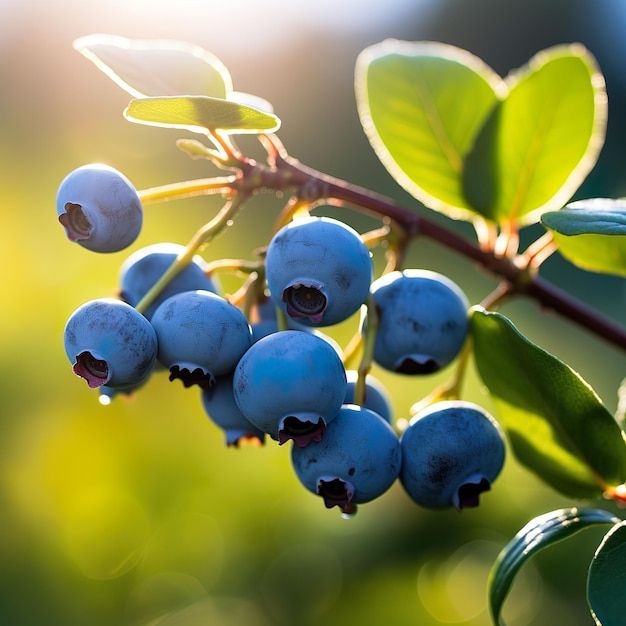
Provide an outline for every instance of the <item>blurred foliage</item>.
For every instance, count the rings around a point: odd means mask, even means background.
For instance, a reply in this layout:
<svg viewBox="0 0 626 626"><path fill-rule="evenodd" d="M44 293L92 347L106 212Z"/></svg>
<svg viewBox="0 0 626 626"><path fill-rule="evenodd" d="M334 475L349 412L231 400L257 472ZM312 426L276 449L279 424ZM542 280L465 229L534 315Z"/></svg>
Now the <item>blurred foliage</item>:
<svg viewBox="0 0 626 626"><path fill-rule="evenodd" d="M598 165L581 190L580 197L624 195L624 50L617 21L626 19L623 3L561 0L551 2L482 0L397 3L397 19L360 25L358 5L346 13L344 25L301 25L295 36L285 25L282 45L279 12L291 10L277 0L276 24L259 27L259 39L238 40L231 14L209 23L211 13L197 3L67 1L59 5L35 1L3 4L0 38L3 97L0 101L0 176L3 221L0 242L3 257L0 386L2 409L0 449L0 622L9 626L60 626L333 625L357 623L486 625L486 581L490 565L502 546L533 516L573 502L555 494L512 461L476 511L432 512L417 508L397 487L346 522L303 489L293 476L286 447L226 449L222 435L203 415L199 395L157 375L134 398L118 397L107 408L70 370L62 348L62 330L69 313L85 300L115 294L118 268L133 249L161 240L183 242L220 207L218 199L196 199L149 207L144 231L132 250L97 257L67 241L53 214L57 183L71 168L99 160L122 170L140 188L205 175L204 164L192 161L173 146L180 131L135 126L121 117L129 98L70 48L74 37L105 30L132 37L165 37L191 40L223 58L241 88L271 100L283 122L280 136L295 156L308 164L386 194L418 210L425 210L395 185L373 155L359 126L352 87L354 62L361 48L388 37L438 40L469 49L503 75L552 43L579 41L591 48L606 76L609 95L609 135ZM539 555L517 580L504 612L509 625L591 624L584 596L585 571L602 533L591 532ZM505 308L522 332L579 371L612 408L625 367L624 355L562 320L537 311L533 303L519 302ZM283 200L263 196L253 200L230 231L211 245L207 258L247 256L266 239ZM546 264L545 275L625 323L623 282L611 277L588 275L556 257ZM494 281L428 241L417 243L408 262L449 274L477 303ZM413 381L377 371L393 392L397 418L450 373ZM466 398L491 406L472 375L466 385ZM335 331L344 342L354 327L348 322ZM359 228L367 221L331 210ZM262 36L264 29L274 34L270 45ZM395 3L385 2L386 13L393 14Z"/></svg>

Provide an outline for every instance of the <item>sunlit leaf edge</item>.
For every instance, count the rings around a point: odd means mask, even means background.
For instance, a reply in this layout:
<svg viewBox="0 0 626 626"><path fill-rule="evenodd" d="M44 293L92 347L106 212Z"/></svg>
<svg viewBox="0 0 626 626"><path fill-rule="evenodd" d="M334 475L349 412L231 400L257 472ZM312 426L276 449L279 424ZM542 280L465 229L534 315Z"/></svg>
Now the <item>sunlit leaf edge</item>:
<svg viewBox="0 0 626 626"><path fill-rule="evenodd" d="M132 100L124 111L124 117L130 121L141 124L160 127L184 129L199 133L216 130L229 134L256 134L273 132L280 128L281 121L276 115L233 101L205 96L140 98ZM221 109L223 113L232 113L236 118L238 114L244 114L239 122L228 121L232 117L222 121L216 119L213 123L196 119L185 119L181 116L180 121L174 121L179 115L163 109L174 106L177 102L181 104L192 103L206 109L207 118L213 117L218 118L210 109ZM152 114L147 116L147 110Z"/></svg>
<svg viewBox="0 0 626 626"><path fill-rule="evenodd" d="M593 127L587 149L558 192L543 205L526 213L517 220L518 226L526 226L538 222L542 214L562 206L572 196L595 166L604 143L608 118L608 102L605 79L594 55L581 43L554 45L538 52L523 66L509 73L504 79L509 91L521 80L530 73L538 69L557 56L561 56L566 52L578 56L588 67L594 92L594 118Z"/></svg>
<svg viewBox="0 0 626 626"><path fill-rule="evenodd" d="M403 171L380 138L372 119L367 95L367 73L369 65L375 60L388 55L431 56L452 60L464 65L481 75L492 88L499 99L505 97L507 89L503 79L488 65L480 58L465 49L445 43L433 41L419 41L415 42L392 39L388 39L363 49L357 58L355 69L355 89L358 114L365 134L378 158L397 183L409 193L427 207L447 215L454 219L472 221L477 217L477 212L465 206L454 206L429 193Z"/></svg>
<svg viewBox="0 0 626 626"><path fill-rule="evenodd" d="M142 93L119 76L116 70L103 61L91 48L96 45L108 45L126 49L140 50L145 49L171 49L186 53L205 62L218 72L223 81L226 96L233 91L232 78L226 66L214 55L199 46L185 41L165 39L130 39L122 36L100 33L96 33L74 39L73 47L125 91L135 98L149 97L156 95ZM188 94L192 95L202 95L200 94Z"/></svg>
<svg viewBox="0 0 626 626"><path fill-rule="evenodd" d="M526 453L511 441L513 451L520 463L537 475L540 479L565 495L582 498L599 496L603 490L609 491L621 483L626 473L626 447L622 456L620 467L621 478L614 477L615 484L600 472L588 458L578 450L578 445L573 445L576 456L582 465L586 466L590 479L589 488L583 488L582 482L574 489L575 481L563 479L568 475L559 476L552 473L549 477L534 465L536 458L535 452L531 456L531 460L526 458ZM470 312L471 328L476 349L476 324L478 319L495 320L518 340L571 374L582 390L597 402L597 406L607 418L605 426L611 428L610 423L615 425L614 432L616 436L621 434L620 441L622 445L626 445L626 436L590 385L576 372L572 368L562 361L525 337L508 318L500 313L488 311L479 306L474 306ZM480 359L482 353L474 349L475 359L479 374L495 403L509 404L507 400L500 398L493 388L485 378ZM564 439L569 440L570 436L566 433ZM557 422L557 432L562 428ZM510 431L505 423L505 431Z"/></svg>
<svg viewBox="0 0 626 626"><path fill-rule="evenodd" d="M601 621L598 617L598 612L605 613L605 607L600 612L598 604L598 599L595 595L595 590L594 586L597 581L598 571L597 567L605 567L607 558L612 557L615 552L615 544L617 535L619 534L620 547L623 551L626 546L626 520L617 520L617 522L604 537L601 543L598 547L589 566L587 577L586 592L587 601L592 617L598 626L603 626ZM623 618L623 601L621 596L617 597L619 619ZM622 560L622 569L626 574L626 568ZM622 575L621 586L623 587L624 574ZM609 626L605 621L605 626Z"/></svg>
<svg viewBox="0 0 626 626"><path fill-rule="evenodd" d="M574 508L556 510L537 517L527 523L504 548L497 557L491 569L488 580L488 589L489 605L492 622L497 625L504 625L501 615L502 609L516 577L524 564L538 552L547 547L570 537L578 532L590 527L602 524L613 524L620 522L619 518L601 509L582 509Z"/></svg>

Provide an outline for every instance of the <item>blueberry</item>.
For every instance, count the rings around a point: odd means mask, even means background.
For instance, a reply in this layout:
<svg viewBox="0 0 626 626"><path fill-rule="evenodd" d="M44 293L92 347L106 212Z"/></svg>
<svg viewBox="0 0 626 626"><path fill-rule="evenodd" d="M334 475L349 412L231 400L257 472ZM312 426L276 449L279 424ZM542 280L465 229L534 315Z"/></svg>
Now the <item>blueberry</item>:
<svg viewBox="0 0 626 626"><path fill-rule="evenodd" d="M252 339L250 327L243 313L235 306L217 294L203 290L181 292L172 296L159 305L151 320L158 339L158 361L170 371L170 380L181 379L185 387L196 384L203 388L214 384L216 377L232 372L240 358L250 346Z"/></svg>
<svg viewBox="0 0 626 626"><path fill-rule="evenodd" d="M445 508L453 506L458 510L478 506L480 493L488 490L501 471L505 456L505 446L503 434L499 425L484 409L470 402L458 401L442 401L429 406L415 415L402 435L401 442L403 460L400 479L405 490L416 503L429 508Z"/></svg>
<svg viewBox="0 0 626 626"><path fill-rule="evenodd" d="M279 331L276 307L273 300L269 299L261 303L254 310L254 314L249 317L253 336L253 342L269 334ZM303 325L297 320L288 317L286 321L289 330L298 330L311 333L323 339L333 347L341 359L343 360L344 354L340 344L331 336L320 331L319 329Z"/></svg>
<svg viewBox="0 0 626 626"><path fill-rule="evenodd" d="M85 379L90 387L95 388L105 386L115 388L137 385L147 377L154 366L158 348L156 334L149 321L128 304L115 299L103 298L86 302L75 310L67 321L64 332L64 342L66 354L73 365L74 373Z"/></svg>
<svg viewBox="0 0 626 626"><path fill-rule="evenodd" d="M135 307L149 290L166 271L178 256L185 251L185 246L173 243L162 242L147 246L136 251L125 260L120 270L120 298ZM185 291L204 290L217 293L217 288L213 281L205 273L206 264L200 256L195 256L190 264L181 270L165 287L143 313L150 320L159 304L171 296Z"/></svg>
<svg viewBox="0 0 626 626"><path fill-rule="evenodd" d="M202 390L202 402L204 410L211 421L224 431L226 439L226 445L238 447L241 442L246 442L263 444L265 439L265 433L254 426L243 416L236 403L233 391L233 374L228 374L217 378L214 386Z"/></svg>
<svg viewBox="0 0 626 626"><path fill-rule="evenodd" d="M58 189L56 199L57 213L59 221L64 228L69 239L92 251L101 252L115 252L126 248L135 241L141 230L143 218L143 211L140 199L133 185L122 173L111 167L101 164L93 164L80 167L69 173L63 180Z"/></svg>
<svg viewBox="0 0 626 626"><path fill-rule="evenodd" d="M320 440L327 426L334 418L342 404L346 389L346 376L342 361L333 347L326 340L305 331L288 330L268 334L253 344L238 363L234 373L233 387L236 401L243 415L259 429L281 443L291 439L299 446L305 446L312 440Z"/></svg>
<svg viewBox="0 0 626 626"><path fill-rule="evenodd" d="M398 477L401 466L402 453L398 437L390 425L371 410L351 404L345 404L328 426L321 441L312 443L304 448L293 446L291 458L293 467L300 482L310 491L322 497L327 508L337 506L345 513L353 512L355 505L373 500L388 490Z"/></svg>
<svg viewBox="0 0 626 626"><path fill-rule="evenodd" d="M391 424L392 422L392 401L390 396L382 382L370 374L367 374L365 381L365 399L363 406L373 411L382 417L386 421ZM347 385L346 394L344 400L344 404L353 404L355 399L354 396L358 373L355 369L346 371L347 381Z"/></svg>
<svg viewBox="0 0 626 626"><path fill-rule="evenodd" d="M356 231L339 221L324 217L310 217L292 222L276 233L268 246L266 258L266 273L268 285L272 298L288 315L309 326L327 326L337 324L355 313L367 298L373 273L373 267L369 252Z"/></svg>
<svg viewBox="0 0 626 626"><path fill-rule="evenodd" d="M463 346L468 333L468 301L462 290L450 279L438 273L426 270L409 269L402 272L397 271L384 275L372 283L371 289L376 305L379 317L373 357L377 364L390 371L407 374L428 374L438 371L456 358Z"/></svg>

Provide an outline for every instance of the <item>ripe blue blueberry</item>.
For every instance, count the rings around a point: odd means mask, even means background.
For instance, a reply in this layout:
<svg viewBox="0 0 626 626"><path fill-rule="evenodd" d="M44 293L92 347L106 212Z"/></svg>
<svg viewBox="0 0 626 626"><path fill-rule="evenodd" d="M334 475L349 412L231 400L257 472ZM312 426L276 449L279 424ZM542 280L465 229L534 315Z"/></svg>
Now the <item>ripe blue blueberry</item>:
<svg viewBox="0 0 626 626"><path fill-rule="evenodd" d="M140 199L133 185L122 173L111 167L101 164L92 164L79 167L68 174L61 183L58 189L56 199L57 214L60 223L65 228L67 237L71 240L90 250L98 252L114 252L126 248L135 241L141 230L143 218L143 210Z"/></svg>
<svg viewBox="0 0 626 626"><path fill-rule="evenodd" d="M382 417L386 421L391 424L392 422L392 400L386 388L383 383L372 375L368 373L365 380L365 399L363 406L373 411ZM346 394L344 400L345 404L355 404L355 390L358 374L357 370L346 370L347 384Z"/></svg>
<svg viewBox="0 0 626 626"><path fill-rule="evenodd" d="M297 446L306 446L310 441L321 439L327 426L334 418L342 404L346 390L346 376L342 361L333 347L326 340L305 331L286 330L270 334L256 341L243 356L235 368L233 386L236 401L243 415L254 425L280 443L293 439Z"/></svg>
<svg viewBox="0 0 626 626"><path fill-rule="evenodd" d="M351 404L345 404L329 425L321 441L312 443L304 448L293 446L292 451L292 465L299 480L309 491L322 497L327 508L338 506L344 514L354 512L355 505L371 501L387 491L398 477L401 466L402 453L398 437L390 425L371 410Z"/></svg>
<svg viewBox="0 0 626 626"><path fill-rule="evenodd" d="M158 348L156 333L148 320L129 305L116 299L103 298L90 301L77 308L68 319L64 332L64 344L66 353L73 366L74 373L85 379L91 388L97 388L104 385L115 388L137 385L147 377L154 366Z"/></svg>
<svg viewBox="0 0 626 626"><path fill-rule="evenodd" d="M372 283L371 288L379 317L373 357L377 364L390 371L407 374L427 374L435 372L449 364L461 351L468 333L468 320L467 313L469 302L460 287L450 279L438 273L426 270L409 269L402 272L397 271L384 275Z"/></svg>
<svg viewBox="0 0 626 626"><path fill-rule="evenodd" d="M254 426L243 416L236 403L233 391L233 374L228 374L217 378L215 385L202 390L202 402L205 412L211 421L224 431L227 445L237 447L243 442L263 444L265 440L265 433Z"/></svg>
<svg viewBox="0 0 626 626"><path fill-rule="evenodd" d="M488 490L501 471L505 456L505 446L503 434L499 425L484 409L470 402L458 401L442 401L425 408L414 416L401 437L402 457L401 482L406 492L417 503L428 508L445 508L453 506L458 510L478 506L480 493Z"/></svg>
<svg viewBox="0 0 626 626"><path fill-rule="evenodd" d="M185 246L173 243L162 242L144 247L136 251L125 260L120 270L120 298L135 307L149 290L166 271L178 256L185 251ZM217 293L217 289L213 281L205 273L206 264L202 257L196 255L190 264L181 270L165 287L150 305L143 312L146 318L150 319L159 305L165 300L171 296L185 291L204 290Z"/></svg>
<svg viewBox="0 0 626 626"><path fill-rule="evenodd" d="M288 315L309 326L327 326L337 324L355 313L367 298L373 274L373 267L369 252L356 231L339 221L324 217L311 217L292 222L275 234L268 247L266 258L266 273L269 290L274 300Z"/></svg>
<svg viewBox="0 0 626 626"><path fill-rule="evenodd" d="M240 358L251 345L252 339L250 327L244 314L235 306L220 296L209 291L198 290L183 292L172 296L163 302L155 311L151 320L158 339L158 361L170 371L170 380L181 379L185 387L196 384L203 388L214 384L216 377L232 372Z"/></svg>

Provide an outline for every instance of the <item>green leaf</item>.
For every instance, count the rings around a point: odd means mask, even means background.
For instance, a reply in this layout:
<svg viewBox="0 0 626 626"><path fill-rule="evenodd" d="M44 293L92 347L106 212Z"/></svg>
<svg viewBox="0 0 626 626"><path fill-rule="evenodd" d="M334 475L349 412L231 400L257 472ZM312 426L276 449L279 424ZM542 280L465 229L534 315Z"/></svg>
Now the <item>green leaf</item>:
<svg viewBox="0 0 626 626"><path fill-rule="evenodd" d="M622 432L613 416L582 377L560 360L526 339L505 316L476 308L472 310L471 323L477 369L491 396L514 453L521 463L558 491L572 497L597 497L608 489L621 485L626 478L626 446Z"/></svg>
<svg viewBox="0 0 626 626"><path fill-rule="evenodd" d="M466 160L464 189L470 202L486 218L499 223L510 221L523 225L536 222L543 212L561 207L580 185L595 164L604 140L607 115L607 102L604 81L594 59L582 45L558 46L539 53L522 69L507 78L509 93L494 109L478 136L473 150Z"/></svg>
<svg viewBox="0 0 626 626"><path fill-rule="evenodd" d="M274 115L234 102L206 96L191 96L186 97L146 98L132 100L124 113L125 117L131 121L150 125L185 129L203 133L207 131L219 130L228 133L261 133L272 132L280 128L280 120Z"/></svg>
<svg viewBox="0 0 626 626"><path fill-rule="evenodd" d="M175 40L133 40L118 36L103 34L94 34L75 40L73 47L91 61L117 84L134 97L202 95L225 99L232 90L232 82L228 70L216 57L198 46Z"/></svg>
<svg viewBox="0 0 626 626"><path fill-rule="evenodd" d="M615 235L626 235L626 200L603 198L594 198L570 203L561 210L544 214L541 219L542 223L549 228L567 236L586 234Z"/></svg>
<svg viewBox="0 0 626 626"><path fill-rule="evenodd" d="M564 257L585 270L626 276L626 200L620 199L595 198L571 203L559 211L549 212L542 215L542 223L554 231L553 235Z"/></svg>
<svg viewBox="0 0 626 626"><path fill-rule="evenodd" d="M602 626L623 626L625 617L624 594L626 587L626 520L614 526L604 538L597 550L589 568L587 582L587 600L596 623Z"/></svg>
<svg viewBox="0 0 626 626"><path fill-rule="evenodd" d="M535 518L523 527L499 554L490 572L488 583L489 605L493 623L502 624L501 615L503 604L511 589L514 580L524 564L539 551L553 544L568 538L581 530L601 524L612 524L619 522L618 518L603 510L570 508L557 510Z"/></svg>
<svg viewBox="0 0 626 626"><path fill-rule="evenodd" d="M363 128L375 152L396 181L427 206L456 218L473 219L474 211L463 192L463 171L465 159L473 144L475 136L505 88L502 79L478 58L466 51L443 43L387 40L364 50L358 57L355 73L355 86L358 109Z"/></svg>

